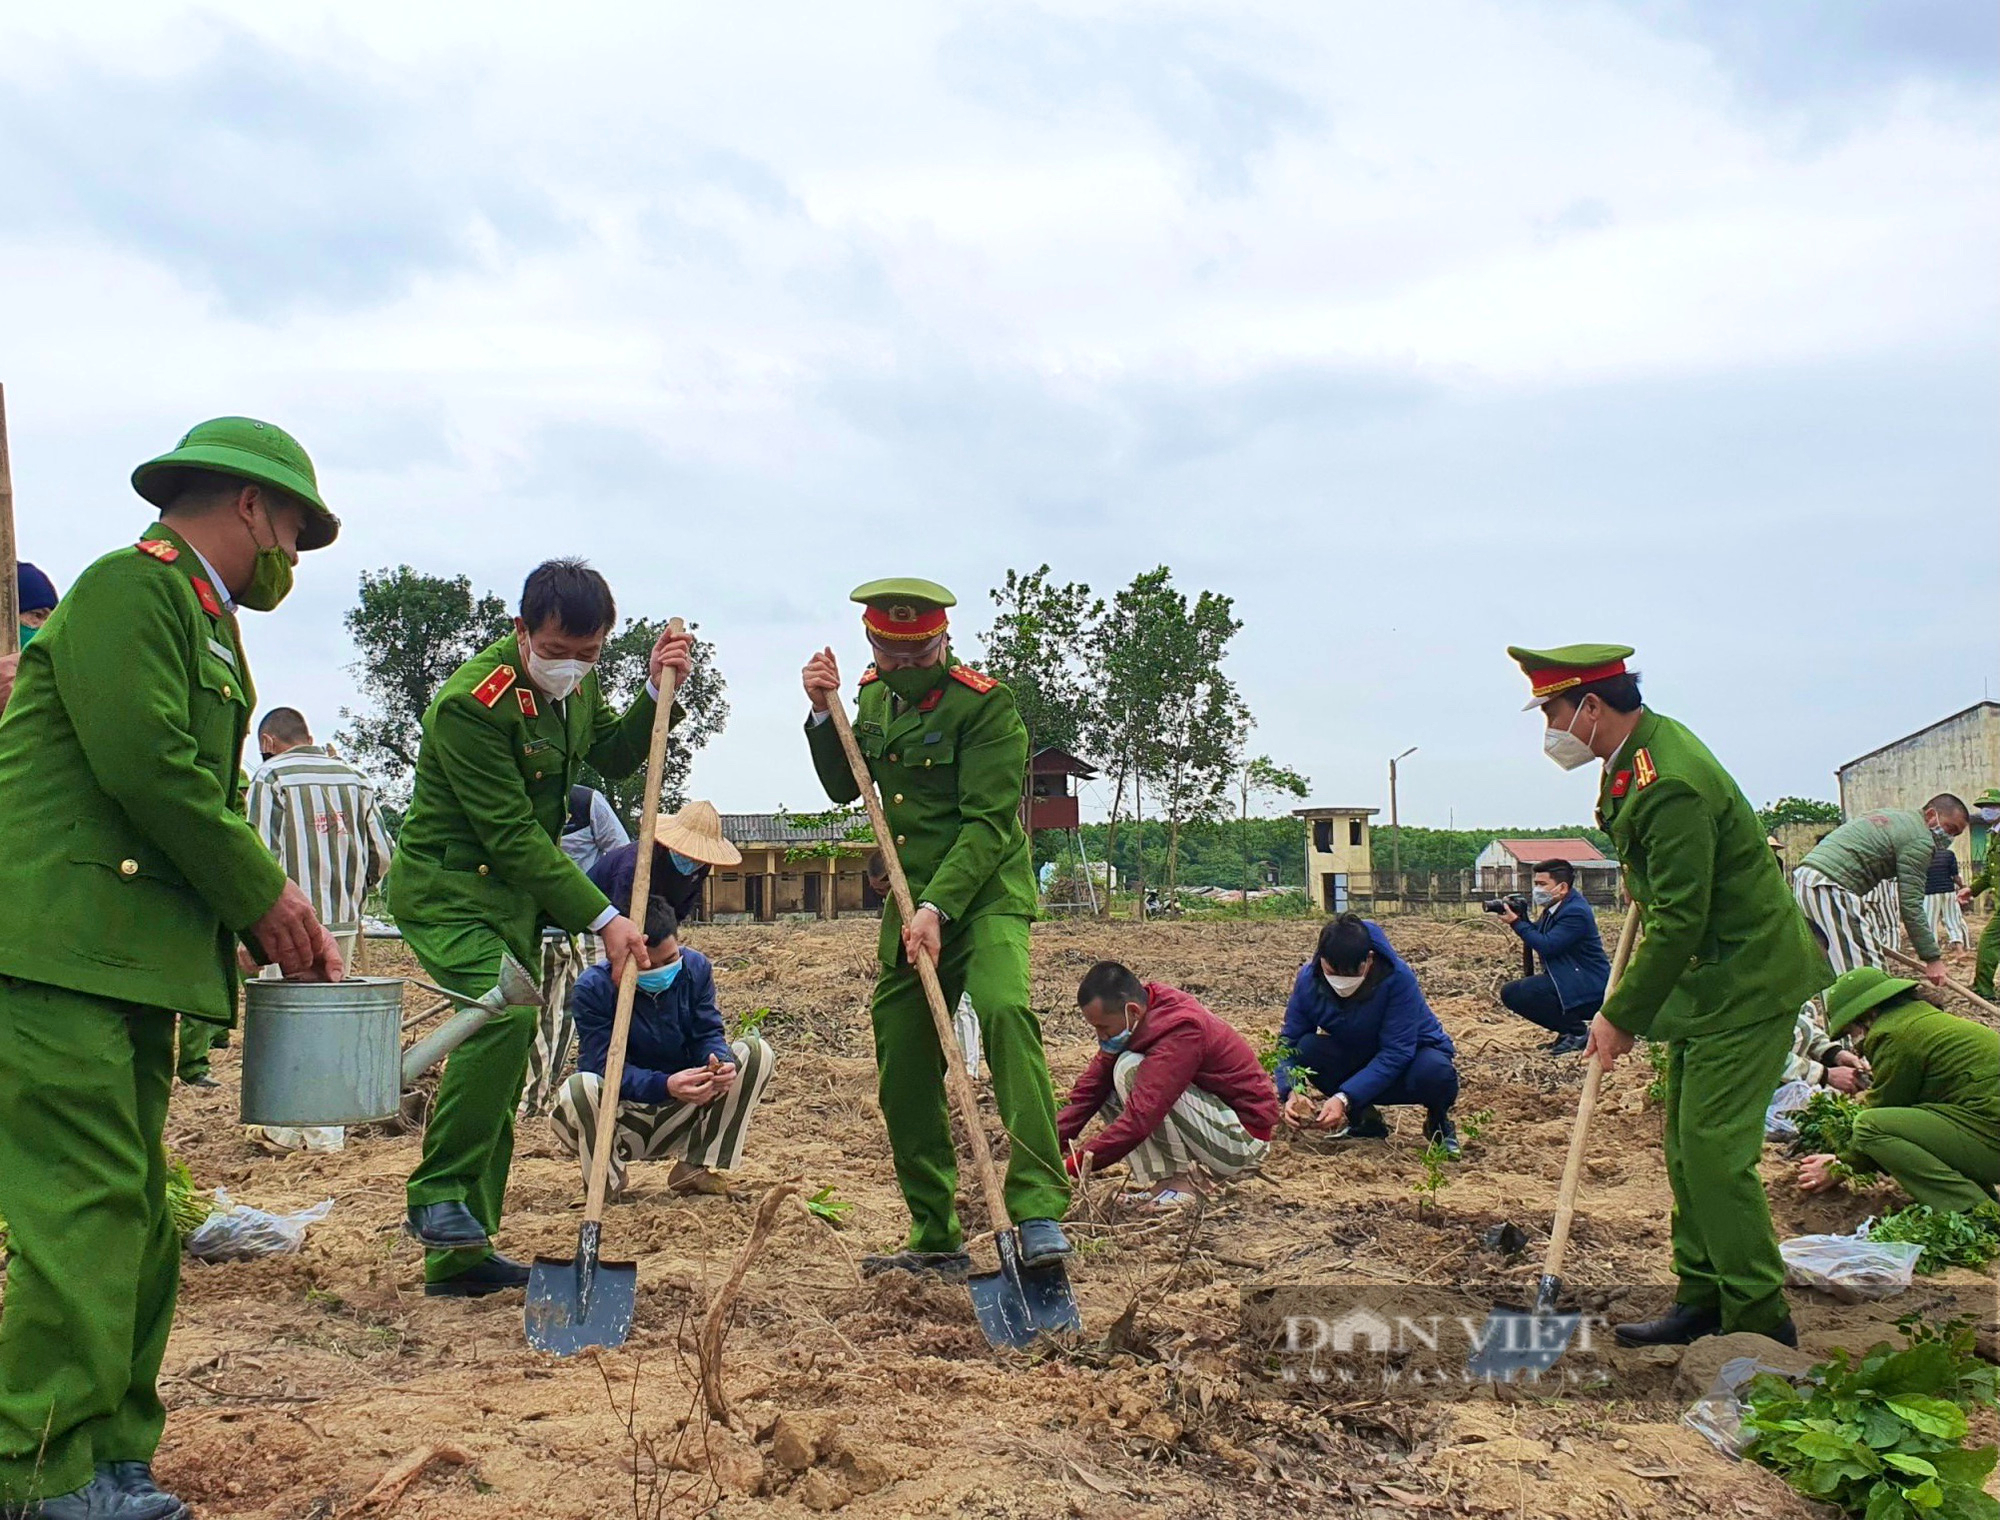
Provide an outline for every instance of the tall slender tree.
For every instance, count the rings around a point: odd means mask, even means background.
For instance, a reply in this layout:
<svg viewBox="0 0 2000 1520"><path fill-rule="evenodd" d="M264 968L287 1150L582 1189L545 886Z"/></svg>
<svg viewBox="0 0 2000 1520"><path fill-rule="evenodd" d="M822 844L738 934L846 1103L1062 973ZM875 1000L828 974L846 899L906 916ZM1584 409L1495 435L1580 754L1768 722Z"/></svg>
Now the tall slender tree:
<svg viewBox="0 0 2000 1520"><path fill-rule="evenodd" d="M1240 805L1239 815L1243 872L1243 912L1248 915L1251 884L1251 852L1249 810L1253 797L1288 795L1301 800L1308 795L1310 781L1304 775L1278 765L1268 756L1258 756L1243 763L1237 774Z"/></svg>

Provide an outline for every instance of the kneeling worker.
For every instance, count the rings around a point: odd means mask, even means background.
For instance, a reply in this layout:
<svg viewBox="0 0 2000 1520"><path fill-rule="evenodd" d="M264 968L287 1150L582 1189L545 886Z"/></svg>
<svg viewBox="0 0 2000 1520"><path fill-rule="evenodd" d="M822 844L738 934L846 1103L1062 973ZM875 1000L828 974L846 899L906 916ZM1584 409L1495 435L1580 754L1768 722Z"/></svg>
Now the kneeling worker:
<svg viewBox="0 0 2000 1520"><path fill-rule="evenodd" d="M1424 1137L1456 1159L1460 1145L1449 1113L1460 1091L1453 1043L1428 1005L1412 969L1397 955L1380 926L1350 912L1324 926L1314 959L1300 969L1283 1021L1281 1039L1288 1052L1276 1071L1277 1090L1285 1097L1284 1117L1288 1123L1327 1130L1348 1138L1384 1138L1390 1132L1376 1104L1417 1105L1425 1109ZM1330 1096L1317 1105L1306 1091L1293 1089L1302 1079Z"/></svg>
<svg viewBox="0 0 2000 1520"><path fill-rule="evenodd" d="M1500 999L1509 1010L1550 1031L1556 1037L1545 1049L1556 1056L1581 1051L1587 1042L1588 1022L1601 1005L1609 978L1609 965L1593 909L1574 888L1574 868L1567 860L1551 859L1536 864L1533 877L1533 902L1543 910L1533 923L1504 904L1501 917L1542 963L1543 972L1506 983L1500 990Z"/></svg>
<svg viewBox="0 0 2000 1520"><path fill-rule="evenodd" d="M667 1182L674 1191L721 1194L728 1188L717 1172L734 1170L741 1161L750 1120L775 1064L768 1044L754 1035L729 1043L718 1006L710 962L701 953L678 943L678 919L665 898L653 897L645 923L649 968L639 975L615 1120L617 1132L610 1166L609 1193L614 1198L624 1191L627 1162L676 1157ZM559 1139L578 1156L587 1181L603 1106L603 1080L619 989L608 963L598 963L577 979L569 1004L579 1037L578 1070L562 1088L550 1120Z"/></svg>
<svg viewBox="0 0 2000 1520"><path fill-rule="evenodd" d="M1200 1187L1199 1171L1224 1179L1261 1163L1278 1120L1278 1102L1272 1081L1244 1036L1190 995L1165 984L1143 983L1122 964L1105 960L1089 969L1076 994L1082 1016L1098 1035L1100 1050L1076 1081L1056 1124L1073 1175L1086 1155L1095 1170L1126 1159L1134 1179L1150 1190L1145 1201L1166 1208L1190 1202ZM1093 1116L1102 1115L1108 1123L1086 1146L1071 1148Z"/></svg>
<svg viewBox="0 0 2000 1520"><path fill-rule="evenodd" d="M1803 1190L1815 1193L1833 1186L1830 1170L1836 1159L1857 1171L1886 1171L1913 1200L1939 1210L1966 1212L1996 1201L1995 1186L2000 1183L2000 1030L1947 1013L1930 1000L1938 995L1912 981L1866 966L1844 974L1827 993L1830 1035L1851 1031L1874 1074L1874 1084L1863 1096L1849 1147L1839 1155L1817 1154L1802 1161L1798 1179Z"/></svg>

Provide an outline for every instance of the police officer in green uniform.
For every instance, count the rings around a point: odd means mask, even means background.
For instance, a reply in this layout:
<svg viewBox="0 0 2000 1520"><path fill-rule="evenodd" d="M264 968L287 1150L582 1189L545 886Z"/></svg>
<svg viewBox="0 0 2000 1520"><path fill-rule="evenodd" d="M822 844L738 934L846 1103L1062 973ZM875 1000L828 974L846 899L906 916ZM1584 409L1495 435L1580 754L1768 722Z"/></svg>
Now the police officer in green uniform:
<svg viewBox="0 0 2000 1520"><path fill-rule="evenodd" d="M291 976L337 979L344 974L335 944L238 807L239 759L255 697L236 609L271 610L287 595L299 553L332 543L340 525L321 500L310 458L290 436L266 423L233 416L203 423L131 478L161 517L139 540L88 567L26 651L0 733L0 1082L0 1204L11 1251L0 1318L0 1513L56 1520L169 1520L188 1511L154 1484L150 1464L165 1422L155 1384L177 1297L180 1243L166 1208L163 1130L175 1065L176 1015L222 1028L234 1021L238 941Z"/></svg>
<svg viewBox="0 0 2000 1520"><path fill-rule="evenodd" d="M649 687L622 716L611 710L594 669L617 616L612 595L601 574L579 560L554 560L529 574L514 628L451 675L425 714L413 794L389 880L388 903L408 946L435 983L477 997L496 985L503 955L537 966L543 925L599 934L615 977L629 955L648 965L642 934L557 845L579 766L586 760L606 777L626 775L645 763L663 669L684 680L690 667L691 638L663 632L649 656ZM513 1007L496 1016L448 1058L426 1129L421 1163L407 1185L407 1229L426 1246L426 1295L471 1297L526 1284L528 1267L492 1251L512 1156L515 1117L537 1022L533 1007Z"/></svg>
<svg viewBox="0 0 2000 1520"><path fill-rule="evenodd" d="M1989 788L1968 805L1971 816L1987 829L1986 848L1981 871L1960 890L1961 905L1969 906L1975 896L1984 891L2000 892L2000 788ZM1976 995L1989 1000L1994 999L1996 969L2000 969L2000 905L1996 905L1984 928L1976 948L1975 971L1972 989Z"/></svg>
<svg viewBox="0 0 2000 1520"><path fill-rule="evenodd" d="M1749 1331L1795 1345L1796 1335L1782 1291L1784 1270L1758 1169L1766 1110L1790 1049L1798 1006L1832 979L1745 796L1704 744L1682 725L1643 706L1628 646L1577 645L1549 650L1511 648L1545 717L1544 751L1566 770L1602 761L1597 817L1611 841L1644 931L1621 980L1591 1024L1585 1055L1609 1068L1643 1035L1669 1047L1663 1145L1673 1200L1672 1251L1679 1288L1673 1308L1659 1319L1613 1327L1624 1345L1683 1344L1710 1333Z"/></svg>
<svg viewBox="0 0 2000 1520"><path fill-rule="evenodd" d="M1029 842L1019 817L1028 735L1007 687L950 659L946 611L956 600L946 588L918 578L869 582L853 592L876 660L861 677L853 730L877 786L917 908L912 923L903 926L893 901L885 905L878 949L881 966L872 1005L879 1093L899 1183L914 1221L903 1252L866 1259L868 1272L898 1269L956 1278L970 1270L955 1202L957 1167L936 1030L911 955L925 953L935 960L948 1008L967 994L977 1012L1000 1116L1011 1140L1004 1194L1028 1265L1052 1263L1070 1250L1059 1226L1070 1192L1054 1126L1056 1108L1036 1017L1029 1003L1029 941L1036 900ZM821 784L835 803L855 802L859 792L828 713L829 696L841 686L834 652L826 648L804 667L810 750Z"/></svg>

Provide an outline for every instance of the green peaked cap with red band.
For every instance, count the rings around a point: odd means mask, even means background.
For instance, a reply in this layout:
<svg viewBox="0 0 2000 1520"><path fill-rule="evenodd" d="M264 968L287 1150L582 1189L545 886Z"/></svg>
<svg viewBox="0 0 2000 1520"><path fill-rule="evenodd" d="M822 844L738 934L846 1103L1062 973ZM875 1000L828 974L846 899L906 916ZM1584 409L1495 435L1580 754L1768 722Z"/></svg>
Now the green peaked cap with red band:
<svg viewBox="0 0 2000 1520"><path fill-rule="evenodd" d="M849 599L866 607L862 621L871 638L892 642L926 644L947 630L947 609L957 604L954 594L940 584L919 578L899 577L872 581L855 588Z"/></svg>
<svg viewBox="0 0 2000 1520"><path fill-rule="evenodd" d="M1632 647L1606 644L1576 644L1545 650L1509 646L1507 652L1520 666L1530 681L1531 697L1524 710L1539 708L1552 698L1576 686L1629 673L1626 663L1635 653Z"/></svg>
<svg viewBox="0 0 2000 1520"><path fill-rule="evenodd" d="M303 447L289 434L274 425L246 417L221 417L202 422L187 432L173 451L138 465L131 478L134 490L152 505L165 509L180 492L187 472L198 469L276 488L298 500L305 509L305 519L296 545L302 553L330 545L338 535L341 523L319 496L314 466Z"/></svg>

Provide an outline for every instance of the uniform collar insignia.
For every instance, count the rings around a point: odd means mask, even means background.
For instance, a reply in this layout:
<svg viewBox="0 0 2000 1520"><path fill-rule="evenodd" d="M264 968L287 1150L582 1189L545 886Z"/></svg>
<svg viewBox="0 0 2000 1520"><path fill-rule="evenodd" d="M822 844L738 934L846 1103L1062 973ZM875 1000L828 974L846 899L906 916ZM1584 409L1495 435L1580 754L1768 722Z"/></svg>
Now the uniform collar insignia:
<svg viewBox="0 0 2000 1520"><path fill-rule="evenodd" d="M525 717L534 718L538 716L538 709L533 693L525 687L516 687L516 694L521 712Z"/></svg>
<svg viewBox="0 0 2000 1520"><path fill-rule="evenodd" d="M1629 770L1618 770L1613 777L1610 789L1610 795L1614 798L1622 798L1628 793L1633 773Z"/></svg>
<svg viewBox="0 0 2000 1520"><path fill-rule="evenodd" d="M213 617L219 617L223 614L221 605L208 581L199 576L190 576L190 582L204 611Z"/></svg>
<svg viewBox="0 0 2000 1520"><path fill-rule="evenodd" d="M918 711L928 713L936 709L943 697L945 688L940 685L927 693L918 705Z"/></svg>

